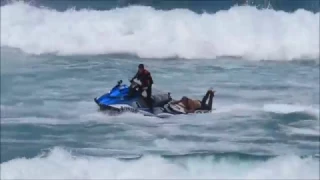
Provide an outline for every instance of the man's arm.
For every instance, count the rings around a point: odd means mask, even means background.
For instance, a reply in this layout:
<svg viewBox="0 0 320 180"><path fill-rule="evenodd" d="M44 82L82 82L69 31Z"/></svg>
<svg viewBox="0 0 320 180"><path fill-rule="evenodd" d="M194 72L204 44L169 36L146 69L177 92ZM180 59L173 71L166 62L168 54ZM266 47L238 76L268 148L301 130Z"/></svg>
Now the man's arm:
<svg viewBox="0 0 320 180"><path fill-rule="evenodd" d="M132 81L136 78L138 77L138 71L133 78L130 80Z"/></svg>

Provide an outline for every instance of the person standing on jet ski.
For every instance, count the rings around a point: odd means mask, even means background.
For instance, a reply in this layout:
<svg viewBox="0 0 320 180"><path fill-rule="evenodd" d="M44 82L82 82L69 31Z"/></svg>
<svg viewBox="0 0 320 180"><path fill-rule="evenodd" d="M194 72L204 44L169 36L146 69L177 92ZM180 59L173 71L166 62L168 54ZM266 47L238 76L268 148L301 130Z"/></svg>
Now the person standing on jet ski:
<svg viewBox="0 0 320 180"><path fill-rule="evenodd" d="M147 97L146 102L147 100L147 105L148 105L151 111L152 112L153 112L152 101L151 97L152 93L152 88L153 80L151 74L148 70L145 69L143 64L139 64L138 68L138 72L136 74L131 80L130 82L131 82L136 78L141 81L142 86L141 84L140 90L141 94L145 89L146 91Z"/></svg>
<svg viewBox="0 0 320 180"><path fill-rule="evenodd" d="M181 100L172 102L171 104L176 104L181 103L184 105L185 111L185 112L189 113L193 113L197 110L212 110L212 103L215 91L211 90L208 90L206 94L203 98L202 101L198 100L194 100L189 98L185 96L182 97ZM208 100L209 97L209 102L207 105L206 102Z"/></svg>

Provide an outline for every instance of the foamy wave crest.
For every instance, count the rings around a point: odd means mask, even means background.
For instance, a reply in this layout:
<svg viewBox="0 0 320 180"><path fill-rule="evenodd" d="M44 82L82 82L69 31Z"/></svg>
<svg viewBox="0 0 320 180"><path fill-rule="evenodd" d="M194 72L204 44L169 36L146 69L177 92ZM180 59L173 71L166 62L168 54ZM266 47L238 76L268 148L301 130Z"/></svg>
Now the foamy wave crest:
<svg viewBox="0 0 320 180"><path fill-rule="evenodd" d="M189 10L179 9L168 11L156 10L150 7L131 7L101 11L91 10L71 10L60 12L44 8L34 7L22 2L16 2L1 7L1 46L7 46L21 49L25 52L34 54L55 53L59 55L88 54L134 54L143 58L159 58L176 57L192 59L203 58L215 58L219 56L225 56L242 57L248 59L284 60L301 59L319 59L319 13L314 13L304 10L299 10L293 13L289 13L271 10L259 10L253 7L234 7L226 11L220 11L214 14L197 14Z"/></svg>
<svg viewBox="0 0 320 180"><path fill-rule="evenodd" d="M320 111L319 112L319 107L307 106L300 105L284 104L265 104L263 108L265 111L270 112L278 113L282 114L299 113L297 112L305 113L318 119L319 119L319 115Z"/></svg>
<svg viewBox="0 0 320 180"><path fill-rule="evenodd" d="M198 158L194 157L177 160L168 159L152 156L142 158L137 160L123 161L111 158L83 157L73 156L64 150L56 148L46 157L38 157L30 159L19 158L1 164L1 178L4 179L166 179L170 178L189 179L283 179L319 179L319 164L318 160L310 158L303 159L296 156L285 156L267 160L268 161L245 161L233 160L229 158L218 160L212 160L212 158Z"/></svg>

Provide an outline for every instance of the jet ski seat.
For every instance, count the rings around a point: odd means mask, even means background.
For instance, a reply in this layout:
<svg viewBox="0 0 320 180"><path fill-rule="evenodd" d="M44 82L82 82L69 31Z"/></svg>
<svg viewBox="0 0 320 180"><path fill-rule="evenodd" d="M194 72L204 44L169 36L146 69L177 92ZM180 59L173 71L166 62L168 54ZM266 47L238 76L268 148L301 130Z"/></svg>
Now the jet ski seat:
<svg viewBox="0 0 320 180"><path fill-rule="evenodd" d="M152 93L151 98L153 102L153 107L156 107L163 106L172 100L171 96L169 92L166 92L160 91L154 88L153 90L152 88ZM146 96L146 94L145 90L142 94L142 96L145 100Z"/></svg>
<svg viewBox="0 0 320 180"><path fill-rule="evenodd" d="M160 94L156 94L151 96L151 97L153 101L153 106L155 107L162 106L166 104L172 100L171 95L170 97L170 93L162 93Z"/></svg>

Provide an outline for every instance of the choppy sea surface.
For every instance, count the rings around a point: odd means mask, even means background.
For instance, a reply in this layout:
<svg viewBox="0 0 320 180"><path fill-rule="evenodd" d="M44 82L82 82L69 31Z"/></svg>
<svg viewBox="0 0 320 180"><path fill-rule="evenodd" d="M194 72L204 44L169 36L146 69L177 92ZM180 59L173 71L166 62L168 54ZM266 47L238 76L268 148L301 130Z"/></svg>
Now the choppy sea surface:
<svg viewBox="0 0 320 180"><path fill-rule="evenodd" d="M58 3L34 1L33 3L21 2L1 3L1 179L151 179L219 179L319 179L319 130L319 12L312 1L306 1L281 9L285 4L271 4L274 8L265 9L252 6L228 6L229 0L225 4L212 1L210 5L200 2L187 5L180 2L160 6L159 2L150 6L137 5L116 7L116 3L105 4L92 1ZM93 99L109 90L120 78L125 82L134 75L139 63L143 63L152 74L157 89L168 91L177 99L183 96L201 99L209 87L217 91L212 105L217 109L210 114L184 115L163 119L128 113L118 116L109 116L99 111ZM210 9L205 12L198 12L205 7Z"/></svg>

